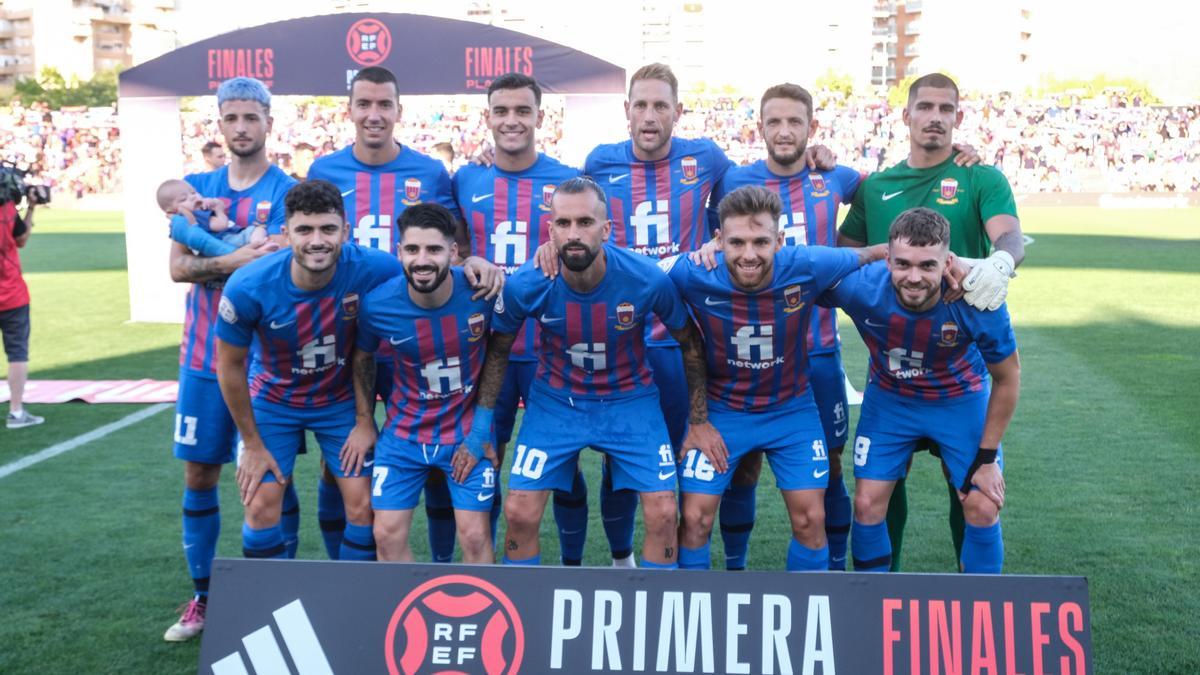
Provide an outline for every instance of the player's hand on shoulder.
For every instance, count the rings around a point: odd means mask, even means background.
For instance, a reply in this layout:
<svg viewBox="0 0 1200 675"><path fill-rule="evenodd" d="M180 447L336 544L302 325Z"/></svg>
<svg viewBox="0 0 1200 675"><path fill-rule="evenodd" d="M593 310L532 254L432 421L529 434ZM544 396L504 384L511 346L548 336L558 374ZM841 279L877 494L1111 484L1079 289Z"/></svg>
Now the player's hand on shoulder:
<svg viewBox="0 0 1200 675"><path fill-rule="evenodd" d="M688 253L688 258L693 264L702 265L707 271L711 271L717 267L716 255L720 248L719 242L715 239L712 239L702 245L698 250Z"/></svg>
<svg viewBox="0 0 1200 675"><path fill-rule="evenodd" d="M823 171L831 170L836 167L837 158L831 149L824 145L817 144L807 146L805 153L805 161L810 170L815 169Z"/></svg>
<svg viewBox="0 0 1200 675"><path fill-rule="evenodd" d="M943 302L952 303L963 297L962 281L971 273L972 259L959 257L951 252L948 256L947 265L943 274L943 279L948 287L943 295Z"/></svg>
<svg viewBox="0 0 1200 675"><path fill-rule="evenodd" d="M463 265L464 273L471 287L478 291L471 298L476 301L481 298L492 299L499 295L505 283L505 274L499 267L478 256L470 256L464 260Z"/></svg>
<svg viewBox="0 0 1200 675"><path fill-rule="evenodd" d="M687 432L680 449L678 460L681 461L686 452L693 448L700 450L717 472L724 474L728 469L728 451L721 435L714 425L707 421L699 424L689 424Z"/></svg>
<svg viewBox="0 0 1200 675"><path fill-rule="evenodd" d="M275 459L260 442L254 443L245 443L239 455L236 477L243 505L250 505L263 479L268 472L272 473L281 485L287 483Z"/></svg>
<svg viewBox="0 0 1200 675"><path fill-rule="evenodd" d="M951 145L958 153L953 160L955 164L962 167L969 167L977 165L981 163L983 158L974 146L964 143L955 143Z"/></svg>
<svg viewBox="0 0 1200 675"><path fill-rule="evenodd" d="M495 153L493 148L489 145L488 145L481 148L479 152L472 158L469 163L485 167L491 167L495 162Z"/></svg>
<svg viewBox="0 0 1200 675"><path fill-rule="evenodd" d="M339 454L340 466L343 475L350 477L356 477L360 475L368 454L374 446L377 439L377 433L373 420L363 420L357 421L342 447Z"/></svg>
<svg viewBox="0 0 1200 675"><path fill-rule="evenodd" d="M976 261L970 272L962 281L963 297L968 304L982 311L996 311L1005 301L1010 278L1016 277L1014 270L1015 264L1012 255L1005 251L999 250L993 252L988 258Z"/></svg>
<svg viewBox="0 0 1200 675"><path fill-rule="evenodd" d="M538 247L535 253L534 260L534 268L541 269L546 278L553 279L558 275L559 269L559 257L557 248L551 241L547 241Z"/></svg>

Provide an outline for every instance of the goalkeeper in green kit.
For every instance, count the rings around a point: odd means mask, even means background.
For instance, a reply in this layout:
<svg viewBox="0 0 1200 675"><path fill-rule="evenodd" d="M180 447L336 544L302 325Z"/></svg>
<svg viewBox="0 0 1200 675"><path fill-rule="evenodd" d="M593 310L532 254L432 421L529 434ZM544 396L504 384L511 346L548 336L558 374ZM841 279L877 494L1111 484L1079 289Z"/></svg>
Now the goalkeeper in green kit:
<svg viewBox="0 0 1200 675"><path fill-rule="evenodd" d="M965 301L979 309L996 310L1005 300L1009 280L1024 257L1024 244L1012 191L1005 176L994 167L979 165L964 168L955 164L952 135L964 116L958 105L958 89L953 79L937 73L920 77L911 84L903 119L910 132L910 156L903 162L867 177L859 186L847 216L839 230L838 245L857 247L888 242L889 227L899 214L914 207L928 207L944 215L951 224L950 250L960 257L956 267ZM892 570L899 571L902 536L908 512L904 480L898 481L889 506L887 520L893 551ZM950 523L956 552L960 558L964 526L962 507L954 486L948 485L950 497Z"/></svg>

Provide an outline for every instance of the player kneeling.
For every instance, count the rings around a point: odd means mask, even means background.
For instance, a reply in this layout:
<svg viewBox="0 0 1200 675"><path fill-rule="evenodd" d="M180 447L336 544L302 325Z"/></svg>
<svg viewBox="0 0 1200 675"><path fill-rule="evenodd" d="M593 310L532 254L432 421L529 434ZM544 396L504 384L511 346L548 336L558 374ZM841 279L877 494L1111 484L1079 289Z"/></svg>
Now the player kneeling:
<svg viewBox="0 0 1200 675"><path fill-rule="evenodd" d="M496 493L494 454L472 453L463 442L469 430L491 437L492 422L475 413L476 385L484 365L493 301L476 298L462 270L449 264L457 254L454 217L445 207L433 203L411 206L398 218L399 256L405 272L367 294L359 313L358 349L354 358L354 379L358 419L373 421L376 365L373 353L386 339L392 347L393 392L386 404L387 421L376 443L371 503L376 515L374 530L379 560L413 561L409 538L414 509L430 471L442 471L448 478L458 537L465 563L491 563L494 559L489 513Z"/></svg>
<svg viewBox="0 0 1200 675"><path fill-rule="evenodd" d="M884 518L895 482L904 476L916 446L927 439L937 444L951 481L963 503L966 527L960 566L968 573L1000 573L1004 561L999 512L1004 503L1005 485L1001 470L1001 440L1015 410L1019 393L1020 373L1016 342L1006 307L981 312L963 301L943 303L943 274L949 261L950 225L942 215L923 207L902 212L890 226L887 263L872 264L849 276L822 297L822 304L837 305L853 319L870 352L870 373L854 443L856 487L851 541L856 571L888 571L891 560L891 547Z"/></svg>
<svg viewBox="0 0 1200 675"><path fill-rule="evenodd" d="M739 462L749 453L764 450L783 496L794 532L787 553L788 571L828 570L829 554L825 538L823 497L830 469L821 421L809 382L807 338L814 298L863 264L883 257L883 246L858 250L784 245L784 233L778 225L783 205L777 194L759 186L745 186L730 193L720 203L717 266L710 271L694 261L679 256L662 262L703 330L707 372L707 395L710 418L727 445L713 453L686 446L681 475L683 493L680 566L686 568L710 567L710 537L716 510Z"/></svg>

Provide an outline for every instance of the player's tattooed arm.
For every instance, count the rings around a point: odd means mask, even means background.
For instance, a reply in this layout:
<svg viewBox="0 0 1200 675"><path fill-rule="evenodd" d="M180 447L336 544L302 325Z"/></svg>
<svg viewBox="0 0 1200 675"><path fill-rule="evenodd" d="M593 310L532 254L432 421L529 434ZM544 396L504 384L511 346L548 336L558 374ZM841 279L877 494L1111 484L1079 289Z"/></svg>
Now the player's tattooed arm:
<svg viewBox="0 0 1200 675"><path fill-rule="evenodd" d="M349 476L360 476L366 456L377 440L377 432L374 419L375 397L376 364L373 354L356 348L352 355L352 378L355 396L356 421L354 427L341 448L339 457L343 474Z"/></svg>
<svg viewBox="0 0 1200 675"><path fill-rule="evenodd" d="M225 278L244 265L268 253L275 251L278 247L269 242L259 246L244 246L226 255L214 257L201 257L194 254L183 245L177 242L172 242L170 258L170 272L173 281L180 283L198 283Z"/></svg>
<svg viewBox="0 0 1200 675"><path fill-rule="evenodd" d="M1025 256L1024 240L1019 221L1016 217L1005 214L993 216L985 224L985 228L992 242L993 250L998 251L1005 251L1011 255L1014 263L1013 268L1018 267L1022 262Z"/></svg>
<svg viewBox="0 0 1200 675"><path fill-rule="evenodd" d="M877 261L886 259L887 255L887 244L878 244L873 246L856 248L855 252L858 256L858 261L860 266L866 265Z"/></svg>
<svg viewBox="0 0 1200 675"><path fill-rule="evenodd" d="M249 348L235 345L218 338L217 343L217 369L218 383L224 400L242 439L243 449L239 459L236 477L243 505L250 505L265 474L271 472L280 484L285 483L285 479L276 461L266 449L257 427L253 413L247 377L246 359Z"/></svg>
<svg viewBox="0 0 1200 675"><path fill-rule="evenodd" d="M479 394L477 405L489 408L495 408L505 376L511 350L517 335L492 331L490 335L479 386Z"/></svg>
<svg viewBox="0 0 1200 675"><path fill-rule="evenodd" d="M693 448L698 448L720 474L727 470L728 452L720 434L709 421L706 394L706 366L701 336L695 326L689 321L683 329L671 331L672 336L680 343L688 391L689 407L688 429L682 447L677 449L677 454L680 458Z"/></svg>

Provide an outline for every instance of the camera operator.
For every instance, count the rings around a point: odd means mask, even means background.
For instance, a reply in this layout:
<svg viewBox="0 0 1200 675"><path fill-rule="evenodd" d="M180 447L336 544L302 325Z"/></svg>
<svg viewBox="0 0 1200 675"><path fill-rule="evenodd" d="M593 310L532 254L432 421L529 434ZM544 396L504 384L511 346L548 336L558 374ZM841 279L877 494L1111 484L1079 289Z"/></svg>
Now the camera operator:
<svg viewBox="0 0 1200 675"><path fill-rule="evenodd" d="M28 370L28 348L30 332L30 296L22 274L18 250L27 243L32 232L35 203L45 203L43 196L44 188L29 186L21 193L0 195L0 284L0 331L8 364L8 381L10 393L9 411L5 427L12 429L41 424L45 419L31 414L23 408L23 396ZM17 207L22 196L26 197L27 205L23 218L18 212Z"/></svg>

